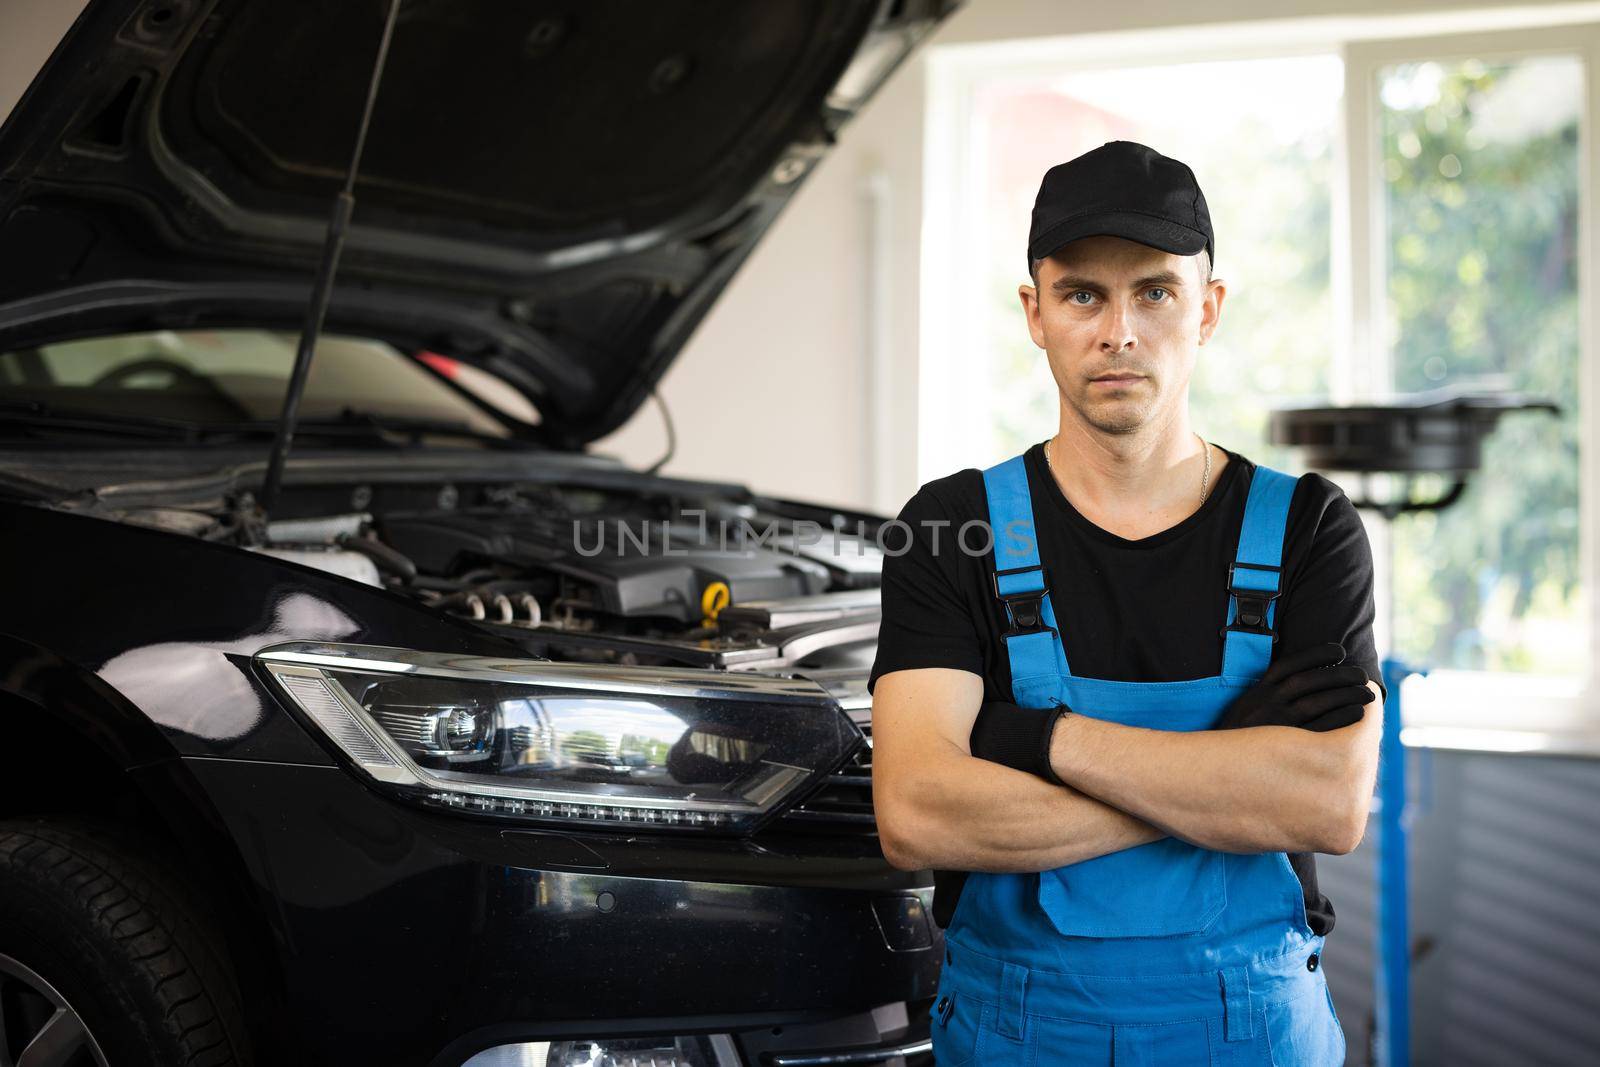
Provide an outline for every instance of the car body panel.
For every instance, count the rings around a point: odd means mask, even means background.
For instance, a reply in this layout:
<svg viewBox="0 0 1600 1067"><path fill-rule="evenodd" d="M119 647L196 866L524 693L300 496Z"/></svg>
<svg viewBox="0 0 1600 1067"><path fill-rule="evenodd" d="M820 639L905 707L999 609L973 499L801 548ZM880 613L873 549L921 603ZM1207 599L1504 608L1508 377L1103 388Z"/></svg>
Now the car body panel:
<svg viewBox="0 0 1600 1067"><path fill-rule="evenodd" d="M129 735L155 727L168 748L163 753L148 735L122 743L139 760L175 755L332 764L329 748L302 728L253 675L249 658L261 648L291 640L342 640L410 644L436 651L505 655L521 652L450 617L429 615L395 594L226 545L45 508L0 502L0 555L33 563L8 574L8 595L0 604L0 631L95 679L82 685L103 693ZM37 701L42 683L14 671L0 681L0 689ZM77 590L71 600L60 596L64 586Z"/></svg>
<svg viewBox="0 0 1600 1067"><path fill-rule="evenodd" d="M492 1033L500 1041L620 1032L658 1018L669 1032L695 1017L717 1016L719 1029L771 1024L932 995L940 958L931 938L919 951L896 951L885 939L873 902L911 896L926 916L932 893L916 876L886 868L872 843L701 840L663 835L545 834L421 812L383 798L339 770L191 758L185 761L243 847L265 911L274 919L289 997L287 1017L300 1040L318 1043L317 1062L422 1063L461 1034ZM350 1028L348 1019L389 1019L382 1031Z"/></svg>

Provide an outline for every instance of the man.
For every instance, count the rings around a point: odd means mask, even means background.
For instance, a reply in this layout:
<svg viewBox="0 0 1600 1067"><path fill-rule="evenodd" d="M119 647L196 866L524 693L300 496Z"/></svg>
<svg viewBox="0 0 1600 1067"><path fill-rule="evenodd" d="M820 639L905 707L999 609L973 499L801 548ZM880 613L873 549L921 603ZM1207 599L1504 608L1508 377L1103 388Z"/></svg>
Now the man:
<svg viewBox="0 0 1600 1067"><path fill-rule="evenodd" d="M874 797L883 851L897 868L936 870L935 914L947 946L932 1023L939 1067L979 1064L1336 1064L1346 1046L1318 961L1334 912L1316 885L1313 852L1348 853L1360 842L1375 778L1383 696L1372 635L1372 563L1363 524L1340 488L1316 473L1294 478L1202 440L1191 427L1187 390L1198 351L1216 332L1227 287L1210 273L1215 243L1204 198L1189 167L1138 144L1114 141L1046 172L1034 207L1021 307L1059 389L1059 432L989 470L967 470L924 484L898 516L912 535L903 553L891 542L883 573L883 620L873 677Z"/></svg>

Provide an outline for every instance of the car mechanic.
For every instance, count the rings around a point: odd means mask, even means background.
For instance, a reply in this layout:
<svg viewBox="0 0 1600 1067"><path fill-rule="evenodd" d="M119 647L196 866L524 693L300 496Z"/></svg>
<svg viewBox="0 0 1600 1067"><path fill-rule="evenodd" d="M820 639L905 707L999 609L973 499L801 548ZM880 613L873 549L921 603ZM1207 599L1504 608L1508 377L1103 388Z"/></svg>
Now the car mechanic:
<svg viewBox="0 0 1600 1067"><path fill-rule="evenodd" d="M1190 167L1142 145L1117 140L1048 170L1035 199L1027 253L1031 282L1018 288L1029 331L1059 388L1059 432L985 471L970 469L924 484L899 513L908 543L885 560L881 638L871 678L875 743L874 799L884 855L898 868L935 870L935 919L947 945L932 1026L938 1064L1337 1064L1346 1046L1319 961L1334 911L1317 887L1312 853L1348 854L1362 839L1376 774L1383 696L1373 638L1373 563L1363 524L1340 488L1314 472L1295 478L1201 439L1190 423L1189 387L1199 350L1217 331L1227 285L1211 275L1215 243L1206 202Z"/></svg>

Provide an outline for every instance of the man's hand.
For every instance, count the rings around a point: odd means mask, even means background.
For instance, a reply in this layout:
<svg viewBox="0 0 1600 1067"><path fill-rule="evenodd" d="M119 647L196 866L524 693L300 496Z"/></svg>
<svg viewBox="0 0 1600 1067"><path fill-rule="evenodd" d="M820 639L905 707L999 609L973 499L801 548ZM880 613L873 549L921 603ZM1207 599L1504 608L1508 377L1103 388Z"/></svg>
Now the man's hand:
<svg viewBox="0 0 1600 1067"><path fill-rule="evenodd" d="M1213 729L1232 729L1267 725L1288 726L1323 732L1351 725L1363 718L1363 708L1373 697L1365 670L1354 664L1340 666L1347 652L1339 643L1326 643L1286 656L1272 663L1262 677L1225 710Z"/></svg>

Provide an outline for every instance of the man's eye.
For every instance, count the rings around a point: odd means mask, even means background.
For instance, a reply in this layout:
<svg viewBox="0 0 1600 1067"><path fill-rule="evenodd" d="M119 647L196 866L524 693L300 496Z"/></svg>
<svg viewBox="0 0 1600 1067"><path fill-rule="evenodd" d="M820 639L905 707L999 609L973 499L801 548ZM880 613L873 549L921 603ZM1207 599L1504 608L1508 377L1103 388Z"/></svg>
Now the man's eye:
<svg viewBox="0 0 1600 1067"><path fill-rule="evenodd" d="M1081 306L1086 304L1093 299L1093 295L1085 290L1078 290L1069 294L1067 298L1068 302L1078 303ZM1082 301L1075 299L1080 296L1088 298Z"/></svg>
<svg viewBox="0 0 1600 1067"><path fill-rule="evenodd" d="M1169 294L1167 290L1158 287L1154 287L1146 291L1150 294L1154 294L1153 299L1157 302L1162 302Z"/></svg>

